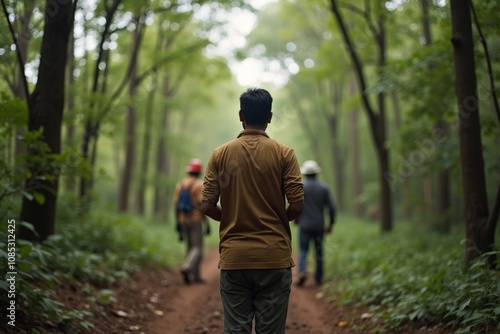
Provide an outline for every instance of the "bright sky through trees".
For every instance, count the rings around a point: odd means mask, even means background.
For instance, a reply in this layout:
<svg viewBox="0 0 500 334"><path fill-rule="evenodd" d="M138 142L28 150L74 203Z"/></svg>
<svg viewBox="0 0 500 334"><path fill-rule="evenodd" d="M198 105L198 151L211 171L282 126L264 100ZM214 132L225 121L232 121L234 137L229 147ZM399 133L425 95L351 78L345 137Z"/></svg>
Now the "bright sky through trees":
<svg viewBox="0 0 500 334"><path fill-rule="evenodd" d="M253 57L249 57L241 61L236 60L234 53L236 49L244 47L246 43L246 37L254 27L257 19L256 15L247 10L235 9L229 13L220 14L226 16L227 24L224 31L224 38L218 31L214 31L211 37L212 41L217 41L214 48L207 50L207 53L214 54L225 57L228 61L229 67L236 77L239 84L243 86L260 86L264 83L272 83L273 85L280 86L284 85L288 79L288 73L283 73L279 63L267 62L264 60ZM250 4L259 10L276 0L251 0ZM290 73L296 73L298 66L295 69L292 65L289 69ZM199 17L203 17L202 11Z"/></svg>

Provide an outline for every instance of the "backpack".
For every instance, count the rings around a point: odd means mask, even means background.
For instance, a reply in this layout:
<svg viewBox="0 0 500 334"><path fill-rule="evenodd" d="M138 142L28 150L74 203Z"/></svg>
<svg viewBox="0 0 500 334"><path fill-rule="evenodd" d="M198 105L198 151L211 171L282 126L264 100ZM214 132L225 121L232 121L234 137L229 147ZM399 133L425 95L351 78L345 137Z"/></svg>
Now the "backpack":
<svg viewBox="0 0 500 334"><path fill-rule="evenodd" d="M186 188L182 187L180 191L179 198L176 205L177 211L182 213L185 214L189 214L193 212L194 208L194 206L191 199L191 189L195 181L191 182Z"/></svg>

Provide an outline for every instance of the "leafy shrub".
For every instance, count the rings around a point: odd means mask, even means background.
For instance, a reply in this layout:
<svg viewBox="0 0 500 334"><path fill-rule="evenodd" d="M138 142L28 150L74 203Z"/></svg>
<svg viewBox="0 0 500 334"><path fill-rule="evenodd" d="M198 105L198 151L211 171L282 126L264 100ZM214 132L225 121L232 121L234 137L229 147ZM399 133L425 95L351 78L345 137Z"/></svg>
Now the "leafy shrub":
<svg viewBox="0 0 500 334"><path fill-rule="evenodd" d="M89 310L65 310L64 305L58 301L55 295L55 286L61 282L73 281L84 282L89 302L110 303L115 301L112 288L132 272L144 266L175 266L183 257L184 247L177 240L173 227L158 224L152 221L111 213L95 211L82 216L78 200L65 195L60 199L56 233L40 244L18 239L16 243L16 303L18 310L26 316L56 320L59 326L65 326L70 322L78 322L80 327L88 328L93 325L88 321ZM7 232L5 223L0 231L0 267L1 272L7 272L6 250ZM7 282L3 279L0 283L0 305L7 305Z"/></svg>
<svg viewBox="0 0 500 334"><path fill-rule="evenodd" d="M409 321L418 321L426 323L440 322L457 329L462 333L472 333L476 331L492 332L499 329L500 317L500 272L491 270L487 266L486 255L482 258L467 272L463 271L464 261L464 247L461 242L463 231L458 228L446 236L420 226L399 224L391 234L380 235L378 226L346 218L346 223L341 218L332 238L325 247L327 275L333 280L326 287L334 296L341 296L340 302L369 306L376 319L385 319L390 327L396 328Z"/></svg>

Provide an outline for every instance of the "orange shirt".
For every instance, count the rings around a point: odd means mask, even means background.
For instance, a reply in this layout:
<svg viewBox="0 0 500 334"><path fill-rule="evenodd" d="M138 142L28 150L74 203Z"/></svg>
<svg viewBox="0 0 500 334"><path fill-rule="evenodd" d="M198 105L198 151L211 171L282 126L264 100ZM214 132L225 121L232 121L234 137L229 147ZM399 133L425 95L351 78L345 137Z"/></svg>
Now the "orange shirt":
<svg viewBox="0 0 500 334"><path fill-rule="evenodd" d="M214 203L220 202L221 209L220 236L219 250L220 254L219 268L224 269L257 269L286 268L295 266L292 258L290 225L287 215L285 197L290 204L304 200L302 180L299 165L293 149L269 138L265 132L260 130L243 130L237 138L217 148L213 151L208 163L203 184L203 201Z"/></svg>
<svg viewBox="0 0 500 334"><path fill-rule="evenodd" d="M190 215L183 214L181 213L177 214L177 218L180 223L184 223L186 220L195 221L201 221L205 220L205 216L201 210L201 202L203 185L202 181L193 176L189 176L178 182L175 189L174 198L174 207L177 202L180 195L181 188L187 188L194 180L194 184L192 185L190 193L192 202L195 208Z"/></svg>

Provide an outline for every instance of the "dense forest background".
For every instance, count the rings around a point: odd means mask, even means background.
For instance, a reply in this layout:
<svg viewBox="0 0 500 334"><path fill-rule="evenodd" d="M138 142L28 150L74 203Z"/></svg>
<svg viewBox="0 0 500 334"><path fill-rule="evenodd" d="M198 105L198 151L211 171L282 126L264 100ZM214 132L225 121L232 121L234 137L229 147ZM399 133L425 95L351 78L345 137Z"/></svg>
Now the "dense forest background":
<svg viewBox="0 0 500 334"><path fill-rule="evenodd" d="M495 238L500 208L500 113L498 105L498 82L500 75L500 3L496 0L468 1L420 0L369 0L345 2L331 0L227 1L189 0L16 1L2 0L3 16L0 22L0 179L0 216L3 220L16 219L18 238L37 242L45 240L58 230L58 203L66 202L80 218L95 209L141 217L172 225L173 191L176 183L184 174L184 167L192 157L206 162L213 148L235 137L241 129L237 116L239 95L251 85L268 89L274 97L273 120L268 130L271 137L294 148L300 161L317 160L322 168L321 179L330 185L340 213L378 222L381 234L389 234L404 222L427 227L429 235L447 233L457 227L464 228L465 268L481 255L488 254L491 268L496 266Z"/></svg>
<svg viewBox="0 0 500 334"><path fill-rule="evenodd" d="M488 217L488 205L496 216L500 156L497 151L499 124L495 79L498 75L499 26L496 1L481 1L469 14L473 56L470 66L477 77L477 94L467 100L480 122L475 141L479 141L481 161L472 161L460 153L460 119L457 107L452 40L452 12L447 1L362 1L350 4L321 1L271 1L258 12L243 1L140 1L133 4L117 1L83 1L65 5L32 1L3 3L6 20L2 20L2 167L4 207L12 218L20 211L22 220L33 224L43 240L54 231L56 200L62 196L73 196L88 204L101 203L116 211L151 216L164 221L171 219L172 188L183 173L183 167L192 156L206 161L212 149L235 136L240 128L237 118L239 94L244 90L230 70L238 68L254 74L253 83L269 89L275 98L274 121L269 130L272 137L295 148L300 161L315 159L324 167L323 179L331 185L340 211L381 220L381 230L388 233L399 220L431 225L444 232L464 221L464 191L460 161L471 166L472 173L482 174L482 218ZM487 231L493 233L496 221L489 221ZM23 196L23 206L19 207L19 195Z"/></svg>

